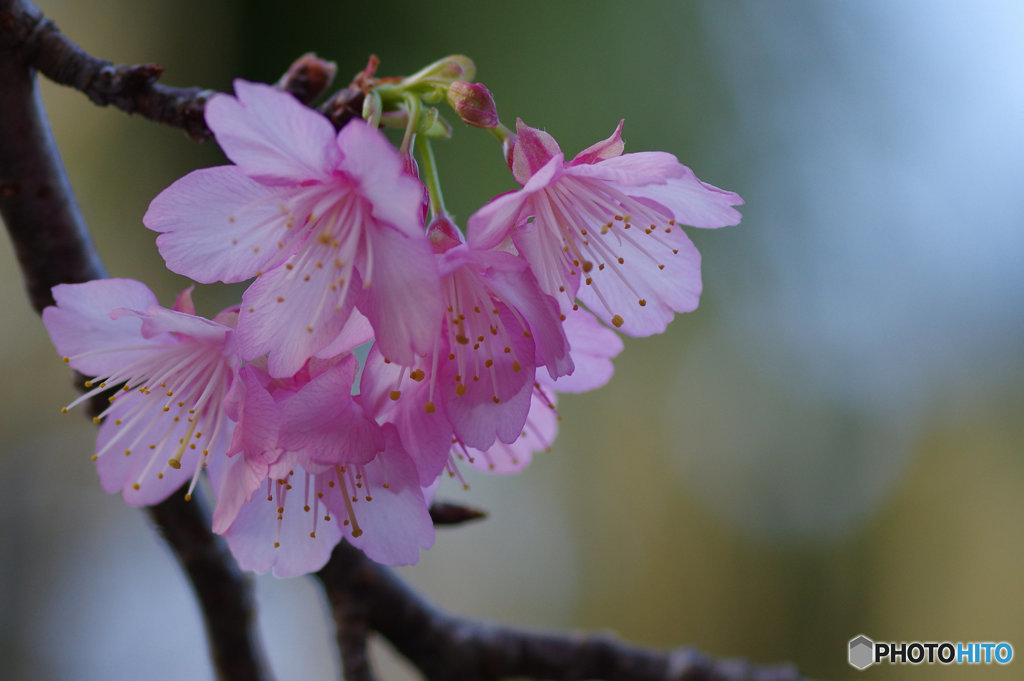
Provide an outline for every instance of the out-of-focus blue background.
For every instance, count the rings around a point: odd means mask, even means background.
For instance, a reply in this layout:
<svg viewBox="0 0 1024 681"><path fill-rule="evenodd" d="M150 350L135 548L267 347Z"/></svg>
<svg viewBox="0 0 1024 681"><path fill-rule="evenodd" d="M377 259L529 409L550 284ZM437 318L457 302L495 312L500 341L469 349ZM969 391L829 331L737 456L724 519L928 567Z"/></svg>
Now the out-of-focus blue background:
<svg viewBox="0 0 1024 681"><path fill-rule="evenodd" d="M490 509L492 518L474 527L440 532L436 547L403 573L437 603L460 613L549 628L613 629L629 639L656 646L690 644L714 655L795 662L811 677L826 679L1011 679L1015 668L876 668L857 673L846 664L846 641L861 632L876 640L1010 641L1024 655L1024 418L1024 6L1014 0L966 3L747 1L558 2L336 3L39 0L43 10L88 51L116 62L160 62L170 84L228 89L232 77L272 81L305 50L338 61L340 87L376 53L384 75L401 75L454 51L473 56L507 123L519 117L554 134L569 155L607 135L623 117L628 151L663 149L675 154L704 180L740 193L747 201L741 226L692 235L704 255L704 297L699 311L676 320L662 337L628 340L611 385L596 393L562 399L563 429L552 453L540 455L523 476L495 479L469 474L470 492L451 487L443 495ZM75 392L25 299L7 242L1 252L0 366L8 386L0 415L0 647L7 679L211 679L198 613L181 575L142 514L101 492L89 459L95 431L83 416L58 414ZM73 184L111 275L144 279L167 303L186 282L166 272L141 218L150 198L182 173L221 161L214 144L194 145L178 131L93 106L80 94L44 84L44 94ZM311 579L258 581L264 637L280 679L332 678L337 667L326 610ZM490 137L456 123L455 139L439 152L448 201L462 220L490 197L514 186ZM211 286L196 294L202 311L212 314L240 292ZM390 678L407 678L382 645L374 650Z"/></svg>

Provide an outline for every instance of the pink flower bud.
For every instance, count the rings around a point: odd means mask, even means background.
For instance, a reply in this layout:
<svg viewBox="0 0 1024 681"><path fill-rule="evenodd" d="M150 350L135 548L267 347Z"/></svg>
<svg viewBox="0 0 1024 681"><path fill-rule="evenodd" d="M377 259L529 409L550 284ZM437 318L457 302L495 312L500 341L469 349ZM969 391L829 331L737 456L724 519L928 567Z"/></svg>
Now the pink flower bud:
<svg viewBox="0 0 1024 681"><path fill-rule="evenodd" d="M456 81L449 86L447 93L447 97L450 104L464 122L470 125L483 128L493 128L497 126L499 121L493 96L485 86L479 83L472 83L461 81Z"/></svg>

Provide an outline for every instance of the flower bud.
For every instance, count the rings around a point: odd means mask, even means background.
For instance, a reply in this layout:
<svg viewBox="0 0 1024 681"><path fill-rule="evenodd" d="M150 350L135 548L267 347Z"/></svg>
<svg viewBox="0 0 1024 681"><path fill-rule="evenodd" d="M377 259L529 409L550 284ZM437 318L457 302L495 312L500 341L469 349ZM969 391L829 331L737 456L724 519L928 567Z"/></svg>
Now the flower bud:
<svg viewBox="0 0 1024 681"><path fill-rule="evenodd" d="M456 81L466 81L471 80L475 77L476 71L475 64L470 58L463 55L452 55L437 61L425 67L418 72L403 79L400 85L403 89L410 89L417 88L432 89L439 86L443 88Z"/></svg>
<svg viewBox="0 0 1024 681"><path fill-rule="evenodd" d="M470 125L483 128L493 128L497 126L499 121L495 103L493 97L489 91L483 84L460 81L456 81L449 86L447 93L448 102L464 122Z"/></svg>
<svg viewBox="0 0 1024 681"><path fill-rule="evenodd" d="M443 253L464 242L464 240L459 230L447 215L442 214L435 217L427 228L427 235L433 249L434 253Z"/></svg>

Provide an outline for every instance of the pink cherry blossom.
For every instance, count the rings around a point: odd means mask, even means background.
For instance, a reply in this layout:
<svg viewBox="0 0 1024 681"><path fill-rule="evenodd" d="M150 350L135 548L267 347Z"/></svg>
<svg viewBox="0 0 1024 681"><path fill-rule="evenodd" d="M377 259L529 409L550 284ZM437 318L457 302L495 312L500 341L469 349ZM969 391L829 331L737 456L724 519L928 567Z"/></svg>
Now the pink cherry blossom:
<svg viewBox="0 0 1024 681"><path fill-rule="evenodd" d="M513 172L523 189L497 197L468 220L469 245L483 249L495 247L509 236L533 270L545 291L559 298L565 310L577 298L605 322L634 337L663 332L674 313L695 310L701 293L700 256L680 225L709 228L738 224L741 215L732 207L743 203L739 196L702 182L673 156L662 152L641 152L622 155L621 122L611 137L583 151L568 163L551 135L518 122L510 159Z"/></svg>
<svg viewBox="0 0 1024 681"><path fill-rule="evenodd" d="M572 361L555 300L541 291L526 262L507 252L476 250L461 242L458 232L447 218L438 218L428 232L437 254L446 312L442 329L432 351L407 372L403 367L391 368L380 351L372 351L363 375L361 392L369 408L380 419L395 423L404 442L416 458L424 486L436 477L447 463L452 439L478 449L487 449L496 441L511 443L519 437L527 417L537 366L545 367L554 377L572 373Z"/></svg>
<svg viewBox="0 0 1024 681"><path fill-rule="evenodd" d="M250 364L241 371L246 393L228 460L208 467L218 500L212 529L224 536L242 568L284 577L307 573L323 567L336 543L344 537L376 561L388 564L416 563L421 548L429 548L433 541L433 529L414 463L402 447L392 426L383 428L367 417L350 393L356 370L355 358L350 355L328 362L311 361L294 377L276 380Z"/></svg>
<svg viewBox="0 0 1024 681"><path fill-rule="evenodd" d="M52 290L56 304L43 311L43 320L56 347L71 367L94 378L85 383L90 390L70 404L71 408L110 388L124 384L96 420L101 422L94 457L103 488L110 493L120 490L128 504L148 505L160 502L191 478L193 486L202 467L212 458L222 456L235 425L221 408L235 385L240 360L235 346L234 331L224 324L195 316L188 291L179 296L174 311L159 306L153 293L142 283L125 279L107 279L72 285L58 285Z"/></svg>
<svg viewBox="0 0 1024 681"><path fill-rule="evenodd" d="M143 220L147 227L161 234L156 241L169 269L204 283L216 281L233 282L258 277L244 295L238 327L239 346L246 361L268 354L268 369L275 378L292 375L311 357L339 351L337 340L355 306L371 321L379 343L396 362L411 362L415 353L429 352L437 332L441 311L437 271L424 234L422 219L423 186L405 171L403 160L380 132L355 119L337 133L326 118L272 87L236 80L236 97L216 94L206 106L206 120L223 150L236 165L197 170L174 183L153 201Z"/></svg>

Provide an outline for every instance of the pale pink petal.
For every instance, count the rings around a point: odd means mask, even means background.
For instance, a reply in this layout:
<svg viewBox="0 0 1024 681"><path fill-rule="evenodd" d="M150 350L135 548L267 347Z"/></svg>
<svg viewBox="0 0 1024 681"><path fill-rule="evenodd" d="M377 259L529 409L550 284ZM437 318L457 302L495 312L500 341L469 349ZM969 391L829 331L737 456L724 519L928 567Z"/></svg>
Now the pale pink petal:
<svg viewBox="0 0 1024 681"><path fill-rule="evenodd" d="M185 420L174 422L171 416L141 420L129 418L138 401L149 399L135 391L118 396L117 402L99 427L96 446L97 455L96 464L102 487L108 493L120 492L127 503L134 506L152 505L163 501L192 477L199 463L201 452L198 448L186 447L177 469L169 466L168 461L174 450L174 446L164 447L158 443L176 443L186 435L188 429Z"/></svg>
<svg viewBox="0 0 1024 681"><path fill-rule="evenodd" d="M175 301L172 307L174 311L193 316L197 313L192 298L192 293L195 287L191 285L180 292Z"/></svg>
<svg viewBox="0 0 1024 681"><path fill-rule="evenodd" d="M563 392L578 393L595 389L607 383L615 370L611 360L623 350L623 343L618 334L602 324L586 309L579 307L567 312L563 327L570 346L570 351L575 367L572 373L554 380L545 372L538 372L538 381L547 387Z"/></svg>
<svg viewBox="0 0 1024 681"><path fill-rule="evenodd" d="M624 124L624 120L620 120L613 134L607 139L594 144L577 154L569 164L570 166L582 164L592 164L622 155L624 148L624 143L621 138L621 132Z"/></svg>
<svg viewBox="0 0 1024 681"><path fill-rule="evenodd" d="M493 270L488 275L488 283L497 297L526 321L536 349L535 363L539 366L546 366L549 373L555 376L560 376L573 372L573 361L569 354L569 344L563 331L556 300L543 292L529 268L518 272Z"/></svg>
<svg viewBox="0 0 1024 681"><path fill-rule="evenodd" d="M316 353L315 357L321 359L329 359L353 350L359 346L371 341L374 336L374 331L368 319L353 307L350 312L350 316L334 341Z"/></svg>
<svg viewBox="0 0 1024 681"><path fill-rule="evenodd" d="M419 472L421 486L426 486L438 477L446 465L452 440L452 427L444 413L444 403L431 392L436 390L429 360L422 358L415 365L408 367L385 361L378 348L374 345L365 361L360 383L359 398L366 411L381 421L394 424L407 451L414 461Z"/></svg>
<svg viewBox="0 0 1024 681"><path fill-rule="evenodd" d="M337 522L323 520L324 507L316 504L305 493L308 482L307 473L297 464L291 470L285 472L287 483L282 485L273 474L241 509L231 526L223 533L234 556L242 569L262 573L270 571L278 578L291 577L315 571L323 567L342 534Z"/></svg>
<svg viewBox="0 0 1024 681"><path fill-rule="evenodd" d="M524 205L529 197L521 191L515 191L500 195L476 211L467 221L467 241L473 248L482 249L490 249L499 245L516 225L523 213Z"/></svg>
<svg viewBox="0 0 1024 681"><path fill-rule="evenodd" d="M483 451L475 449L456 446L454 454L476 469L490 473L502 474L515 473L524 469L531 462L534 452L549 451L557 433L559 416L555 408L555 394L536 387L532 396L530 409L521 436L512 443L495 442L493 446Z"/></svg>
<svg viewBox="0 0 1024 681"><path fill-rule="evenodd" d="M297 268L280 267L262 275L245 291L237 329L239 348L245 360L252 360L268 354L268 371L272 377L288 377L298 371L307 360L335 341L347 322L352 298L339 299L339 294L331 290L335 283L335 274L332 268L312 269L305 275Z"/></svg>
<svg viewBox="0 0 1024 681"><path fill-rule="evenodd" d="M224 534L235 521L243 507L251 501L268 476L269 464L259 456L244 456L226 457L213 457L207 469L216 500L216 504L212 518L212 531L218 534Z"/></svg>
<svg viewBox="0 0 1024 681"><path fill-rule="evenodd" d="M410 237L383 225L367 234L370 265L360 271L364 285L357 306L370 321L376 332L376 340L385 356L401 364L412 364L415 354L424 354L432 350L435 338L439 332L443 309L437 267L426 236Z"/></svg>
<svg viewBox="0 0 1024 681"><path fill-rule="evenodd" d="M217 141L228 157L253 179L268 185L299 184L308 180L328 180L339 155L334 144L335 132L333 126L325 117L301 103L291 95L267 85L235 79L234 86L237 97L219 94L212 97L205 107L205 118Z"/></svg>
<svg viewBox="0 0 1024 681"><path fill-rule="evenodd" d="M57 285L52 289L57 306L46 307L42 315L43 321L57 350L62 356L69 357L72 368L91 376L105 376L147 356L151 349L170 339L142 339L140 331L143 322L136 317L110 318L111 309L122 307L143 310L158 303L155 296L143 283L127 279L105 279L78 284Z"/></svg>
<svg viewBox="0 0 1024 681"><path fill-rule="evenodd" d="M278 189L268 188L250 179L236 166L223 166L193 171L168 187L153 200L143 218L146 227L161 234L157 239L157 246L169 269L201 283L236 282L251 278L262 269L268 269L286 258L302 235L299 229L288 229L288 223L301 225L306 216L291 215L285 203L291 198Z"/></svg>
<svg viewBox="0 0 1024 681"><path fill-rule="evenodd" d="M338 133L337 144L343 156L338 165L338 170L345 172L357 183L361 195L372 204L372 213L375 219L389 224L408 236L420 236L423 232L421 214L423 186L418 180L404 171L401 157L383 134L360 119L353 119Z"/></svg>
<svg viewBox="0 0 1024 681"><path fill-rule="evenodd" d="M346 539L372 559L386 565L408 565L418 562L420 550L430 549L434 541L434 527L430 518L428 504L420 487L416 466L402 447L395 429L385 425L387 447L377 459L364 467L367 491L372 500L360 496L352 505L361 534L357 536L352 523L343 527ZM341 516L345 509L334 507L335 513ZM338 499L334 498L331 503L336 504Z"/></svg>
<svg viewBox="0 0 1024 681"><path fill-rule="evenodd" d="M366 464L384 448L384 439L379 426L367 417L351 396L355 372L355 360L350 356L347 360L336 364L304 386L284 402L280 440L281 447L293 452L301 451L304 458L323 464Z"/></svg>
<svg viewBox="0 0 1024 681"><path fill-rule="evenodd" d="M645 199L663 207L678 223L701 228L715 228L738 224L743 216L732 206L743 205L743 201L736 193L722 190L699 180L691 174L689 176L670 180L665 185L654 185L636 188L629 188L628 192L634 196Z"/></svg>
<svg viewBox="0 0 1024 681"><path fill-rule="evenodd" d="M520 254L528 263L542 290L554 297L561 307L565 307L566 303L574 298L580 285L581 273L578 267L567 272L562 240L558 232L535 220L523 225L513 233L513 241Z"/></svg>
<svg viewBox="0 0 1024 681"><path fill-rule="evenodd" d="M179 334L214 345L224 345L229 336L232 335L232 330L219 323L200 317L154 305L143 311L126 308L116 308L110 311L109 316L114 321L127 317L135 317L142 320L140 331L142 337L146 339L158 338L171 333Z"/></svg>
<svg viewBox="0 0 1024 681"><path fill-rule="evenodd" d="M700 254L680 227L675 227L670 234L662 234L660 242L646 245L647 249L641 249L635 240L623 238L615 247L617 255L623 259L624 264L603 269L596 267L589 273L593 284L580 286L577 297L601 320L630 336L641 337L663 332L676 312L690 312L697 307L701 291Z"/></svg>
<svg viewBox="0 0 1024 681"><path fill-rule="evenodd" d="M496 438L509 443L519 436L529 408L530 394L534 382L535 368L530 361L535 352L533 342L522 333L522 328L508 309L499 307L502 327L509 330L507 341L510 353L491 353L493 367L478 366L473 356L469 355L464 363L444 357L439 370L439 384L447 416L454 429L456 437L468 446L485 449L491 446Z"/></svg>
<svg viewBox="0 0 1024 681"><path fill-rule="evenodd" d="M643 186L649 184L663 184L669 179L680 178L693 173L687 167L681 164L675 156L666 152L635 152L607 159L598 163L574 165L564 171L569 175L612 183L625 187Z"/></svg>
<svg viewBox="0 0 1024 681"><path fill-rule="evenodd" d="M262 456L266 452L273 450L277 447L281 422L281 409L265 386L259 370L250 364L241 368L236 385L241 386L242 395L236 398L241 404L233 436L227 450L227 455L232 456L241 452L248 457ZM269 456L268 461L276 460L276 456Z"/></svg>

